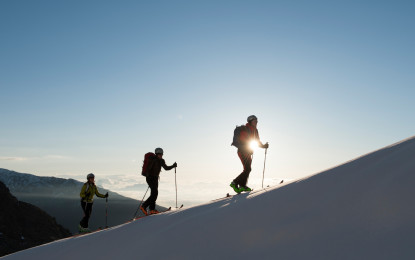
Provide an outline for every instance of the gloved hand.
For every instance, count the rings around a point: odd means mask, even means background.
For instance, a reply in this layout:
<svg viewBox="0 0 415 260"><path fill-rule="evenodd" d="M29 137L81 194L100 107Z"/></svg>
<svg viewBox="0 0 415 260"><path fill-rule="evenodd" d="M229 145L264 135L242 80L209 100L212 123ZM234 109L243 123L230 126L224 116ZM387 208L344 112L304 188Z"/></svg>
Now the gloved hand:
<svg viewBox="0 0 415 260"><path fill-rule="evenodd" d="M268 141L267 143L263 145L263 148L268 149L266 148L270 148L269 147Z"/></svg>
<svg viewBox="0 0 415 260"><path fill-rule="evenodd" d="M109 195L108 192L105 194L105 198L108 198Z"/></svg>
<svg viewBox="0 0 415 260"><path fill-rule="evenodd" d="M177 163L176 162L173 164L173 168L176 168L177 167Z"/></svg>

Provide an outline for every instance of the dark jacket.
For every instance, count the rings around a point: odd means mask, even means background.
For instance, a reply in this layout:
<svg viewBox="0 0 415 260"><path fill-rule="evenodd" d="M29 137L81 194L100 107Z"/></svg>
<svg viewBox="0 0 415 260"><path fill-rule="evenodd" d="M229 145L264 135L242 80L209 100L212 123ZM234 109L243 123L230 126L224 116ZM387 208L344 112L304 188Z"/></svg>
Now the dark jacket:
<svg viewBox="0 0 415 260"><path fill-rule="evenodd" d="M167 166L164 159L159 159L161 158L156 157L149 162L149 164L147 172L147 176L151 176L158 177L160 174L162 166L165 170L170 170L175 167L173 166Z"/></svg>

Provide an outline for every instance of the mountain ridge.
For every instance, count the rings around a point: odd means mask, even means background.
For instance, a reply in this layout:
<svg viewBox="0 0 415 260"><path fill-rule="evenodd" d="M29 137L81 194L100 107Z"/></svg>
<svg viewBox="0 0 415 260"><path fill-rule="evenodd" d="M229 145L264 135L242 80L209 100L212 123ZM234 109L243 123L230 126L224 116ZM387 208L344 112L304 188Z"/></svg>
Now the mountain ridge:
<svg viewBox="0 0 415 260"><path fill-rule="evenodd" d="M56 218L59 223L74 233L78 232L78 224L83 215L80 203L80 198L79 194L82 186L85 183L72 179L67 179L54 177L38 176L26 173L21 173L0 168L0 181L3 181L9 188L12 194L20 200L37 206ZM99 198L95 198L93 212L90 221L90 225L92 229L96 229L100 227L113 226L123 223L131 218L141 201L125 197L102 187L97 187L102 195L109 191L108 205L104 199ZM163 210L166 208L157 205L158 210ZM108 219L104 216L108 210ZM138 211L138 215L143 214Z"/></svg>

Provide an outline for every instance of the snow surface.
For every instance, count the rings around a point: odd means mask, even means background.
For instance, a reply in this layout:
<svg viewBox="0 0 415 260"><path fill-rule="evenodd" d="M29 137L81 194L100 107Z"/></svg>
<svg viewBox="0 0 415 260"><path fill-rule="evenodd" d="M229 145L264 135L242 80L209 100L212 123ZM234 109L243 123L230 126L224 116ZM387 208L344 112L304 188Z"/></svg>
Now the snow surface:
<svg viewBox="0 0 415 260"><path fill-rule="evenodd" d="M19 259L43 260L48 259L229 259L337 259L415 259L414 239L415 235L415 136L408 139L361 157L342 165L303 179L271 188L221 199L197 206L143 218L117 227L87 235L61 240L6 256L6 260ZM229 187L224 188L225 192L230 191Z"/></svg>

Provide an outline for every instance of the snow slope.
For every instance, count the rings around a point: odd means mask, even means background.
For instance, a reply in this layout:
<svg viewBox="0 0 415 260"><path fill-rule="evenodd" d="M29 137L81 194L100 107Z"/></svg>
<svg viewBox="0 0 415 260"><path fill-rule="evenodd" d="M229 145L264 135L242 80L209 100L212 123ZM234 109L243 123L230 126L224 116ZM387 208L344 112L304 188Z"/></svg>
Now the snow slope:
<svg viewBox="0 0 415 260"><path fill-rule="evenodd" d="M415 259L414 239L415 235L415 136L401 142L366 155L334 168L292 183L246 194L237 195L190 208L148 217L107 230L79 237L66 239L16 253L4 258L8 260L17 259L138 259L151 257L151 259L285 259Z"/></svg>

